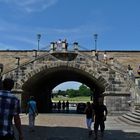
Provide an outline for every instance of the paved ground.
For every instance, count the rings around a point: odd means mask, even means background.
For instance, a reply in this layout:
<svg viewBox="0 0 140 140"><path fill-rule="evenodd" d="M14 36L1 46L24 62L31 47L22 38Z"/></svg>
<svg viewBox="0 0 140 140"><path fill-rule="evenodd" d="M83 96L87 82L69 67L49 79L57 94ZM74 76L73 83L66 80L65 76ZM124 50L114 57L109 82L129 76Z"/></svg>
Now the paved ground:
<svg viewBox="0 0 140 140"><path fill-rule="evenodd" d="M39 114L36 119L36 123L35 132L29 132L28 123L28 118L27 116L23 114L21 118L22 118L22 120L24 135L25 140L94 140L94 135L88 137L88 132L86 128L85 121L85 115L73 114ZM126 124L118 120L117 117L108 116L106 123L106 129L105 133L104 140L140 140L140 127L132 126Z"/></svg>

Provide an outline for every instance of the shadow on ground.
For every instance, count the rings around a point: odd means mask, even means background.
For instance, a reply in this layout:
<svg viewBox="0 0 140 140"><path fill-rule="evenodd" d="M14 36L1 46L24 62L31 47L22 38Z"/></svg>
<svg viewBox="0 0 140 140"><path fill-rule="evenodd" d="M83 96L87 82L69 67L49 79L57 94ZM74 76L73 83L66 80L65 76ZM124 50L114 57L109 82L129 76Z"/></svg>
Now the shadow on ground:
<svg viewBox="0 0 140 140"><path fill-rule="evenodd" d="M35 128L35 132L29 132L29 127L27 125L23 125L24 139L27 140L94 140L94 134L89 137L87 129L83 128L73 127L57 127L40 126L36 126ZM140 140L140 133L136 133L124 132L121 130L106 130L105 132L104 139L102 140ZM100 132L99 135L99 140L101 140L100 136ZM17 138L17 135L16 136Z"/></svg>

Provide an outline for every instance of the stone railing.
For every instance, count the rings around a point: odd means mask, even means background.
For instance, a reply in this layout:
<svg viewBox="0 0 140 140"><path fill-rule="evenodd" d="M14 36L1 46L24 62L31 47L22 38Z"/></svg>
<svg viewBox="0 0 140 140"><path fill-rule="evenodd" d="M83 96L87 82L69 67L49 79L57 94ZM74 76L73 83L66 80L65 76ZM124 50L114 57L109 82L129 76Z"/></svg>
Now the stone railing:
<svg viewBox="0 0 140 140"><path fill-rule="evenodd" d="M103 67L103 66L108 68L110 70L116 71L115 72L118 76L119 79L120 77L120 81L123 80L126 82L127 90L128 91L132 92L131 93L131 96L132 100L134 103L135 104L140 104L140 90L136 84L135 85L134 79L134 75L133 75L130 77L127 72L127 68L116 60L115 58L113 62L114 63L108 64L106 64L100 61L97 61L96 62L95 57L88 55L84 55L84 57L85 57L89 60L91 61L92 59L93 62L97 64L98 65L96 65L99 69Z"/></svg>
<svg viewBox="0 0 140 140"><path fill-rule="evenodd" d="M46 54L44 54L40 56L35 57L37 58L31 59L31 60L26 62L26 63L21 64L15 68L12 69L4 72L5 73L2 73L3 78L9 77L15 80L16 81L15 88L21 88L19 80L20 81L22 79L26 79L30 74L34 73L34 70L38 71L40 68L40 67L49 65L51 63L54 61L54 62L71 63L69 62L80 64L82 63L83 67L85 64L87 67L91 67L91 62L86 59L85 59L84 55L77 54L77 58L76 56L75 59L71 61L67 60L66 62L66 60L64 61L54 56L52 55L54 54L48 53ZM96 67L98 66L93 65ZM75 53L74 51L73 53Z"/></svg>

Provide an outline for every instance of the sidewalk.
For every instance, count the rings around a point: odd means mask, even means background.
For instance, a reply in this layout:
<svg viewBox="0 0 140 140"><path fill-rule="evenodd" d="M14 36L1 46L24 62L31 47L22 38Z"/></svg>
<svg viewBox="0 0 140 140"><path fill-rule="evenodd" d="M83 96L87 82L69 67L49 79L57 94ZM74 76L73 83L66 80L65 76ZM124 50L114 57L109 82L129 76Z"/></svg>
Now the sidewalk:
<svg viewBox="0 0 140 140"><path fill-rule="evenodd" d="M85 115L73 114L39 114L37 118L36 119L36 123L35 132L29 132L28 125L28 118L25 114L21 116L22 120L24 135L25 140L88 140L94 140L94 136L93 135L89 137L88 134L85 123ZM106 123L106 129L105 133L104 140L139 140L140 138L140 127L132 126L126 124L118 120L117 117L108 116Z"/></svg>

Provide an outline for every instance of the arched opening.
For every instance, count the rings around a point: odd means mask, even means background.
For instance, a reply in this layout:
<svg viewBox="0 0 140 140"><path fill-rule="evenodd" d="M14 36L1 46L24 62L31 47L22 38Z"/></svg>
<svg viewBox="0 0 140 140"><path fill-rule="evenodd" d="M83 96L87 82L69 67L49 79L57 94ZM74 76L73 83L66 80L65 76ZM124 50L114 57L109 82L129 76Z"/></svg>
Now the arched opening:
<svg viewBox="0 0 140 140"><path fill-rule="evenodd" d="M103 84L99 83L98 79L97 79L93 76L87 72L83 70L76 68L72 67L60 66L61 67L56 67L48 68L36 74L26 81L23 86L23 90L24 92L22 96L23 104L24 105L26 104L27 100L31 94L32 95L35 96L38 106L39 112L49 112L50 108L51 98L52 90L58 85L64 82L71 81L76 81L82 83L86 85L90 88L91 91L94 91L94 99L97 100L102 94L105 90L105 88Z"/></svg>
<svg viewBox="0 0 140 140"><path fill-rule="evenodd" d="M50 112L59 113L84 113L85 108L86 106L86 102L92 102L93 100L93 94L90 89L90 88L83 84L83 83L72 81L67 81L69 82L65 82L58 85L52 90L52 108L51 107L52 111Z"/></svg>

